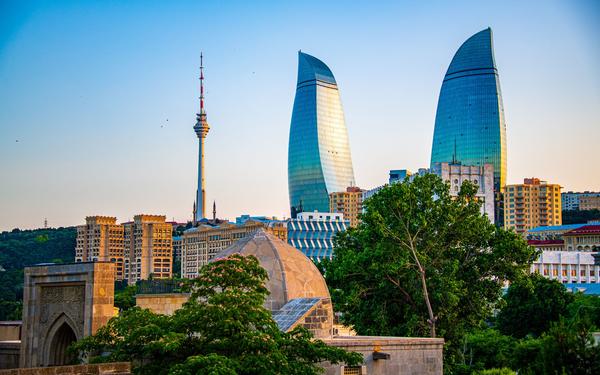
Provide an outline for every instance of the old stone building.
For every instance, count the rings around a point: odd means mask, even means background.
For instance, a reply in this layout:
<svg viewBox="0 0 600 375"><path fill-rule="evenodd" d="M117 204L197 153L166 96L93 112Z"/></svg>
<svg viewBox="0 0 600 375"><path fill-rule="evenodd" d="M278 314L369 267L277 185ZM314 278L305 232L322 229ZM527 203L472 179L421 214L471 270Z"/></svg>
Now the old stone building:
<svg viewBox="0 0 600 375"><path fill-rule="evenodd" d="M111 262L90 262L59 265L50 265L30 267L25 268L23 308L23 322L20 353L20 367L54 366L67 364L72 360L65 351L70 344L94 333L115 315L114 298L115 265Z"/></svg>

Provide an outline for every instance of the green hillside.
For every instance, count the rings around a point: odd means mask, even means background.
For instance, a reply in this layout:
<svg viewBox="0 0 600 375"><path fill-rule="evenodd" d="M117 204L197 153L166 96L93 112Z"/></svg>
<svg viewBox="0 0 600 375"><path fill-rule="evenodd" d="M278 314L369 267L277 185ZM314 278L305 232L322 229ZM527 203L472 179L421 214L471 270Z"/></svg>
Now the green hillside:
<svg viewBox="0 0 600 375"><path fill-rule="evenodd" d="M23 289L23 270L25 266L41 263L66 263L74 261L74 253L76 238L76 227L71 227L54 229L22 230L16 229L10 232L0 232L0 320L7 320L20 319L21 304Z"/></svg>

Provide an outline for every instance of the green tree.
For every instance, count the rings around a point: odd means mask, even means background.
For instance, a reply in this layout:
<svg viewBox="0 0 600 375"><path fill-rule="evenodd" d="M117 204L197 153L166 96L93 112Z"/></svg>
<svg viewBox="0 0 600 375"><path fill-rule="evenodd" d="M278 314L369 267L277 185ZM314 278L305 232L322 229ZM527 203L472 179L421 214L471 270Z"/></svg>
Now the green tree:
<svg viewBox="0 0 600 375"><path fill-rule="evenodd" d="M361 355L330 346L319 340L315 340L306 329L297 328L288 333L281 332L268 310L262 306L269 291L264 287L267 274L254 256L233 255L227 258L217 260L201 268L198 278L190 281L191 296L188 302L172 316L160 315L135 307L112 319L94 335L75 344L72 350L91 356L93 361L131 361L137 374L315 374L321 371L317 364L324 361L354 365L362 360ZM99 353L109 353L102 356L95 356Z"/></svg>
<svg viewBox="0 0 600 375"><path fill-rule="evenodd" d="M600 210L595 209L593 210L568 210L562 211L562 224L566 225L567 224L579 224L586 223L593 220L600 220Z"/></svg>
<svg viewBox="0 0 600 375"><path fill-rule="evenodd" d="M127 310L135 306L136 302L135 296L137 289L135 285L128 285L123 288L118 290L115 287L114 305L122 311Z"/></svg>
<svg viewBox="0 0 600 375"><path fill-rule="evenodd" d="M513 350L516 343L514 338L503 335L496 330L492 329L485 329L483 330L474 332L466 335L465 342L463 349L465 361L464 366L470 370L480 370L506 367L510 362L510 360L513 355Z"/></svg>
<svg viewBox="0 0 600 375"><path fill-rule="evenodd" d="M497 328L504 334L519 338L529 335L539 336L549 328L551 323L559 320L560 316L567 312L567 306L574 301L574 297L559 281L547 279L538 274L534 274L516 281L509 288L504 298L506 304L497 315Z"/></svg>
<svg viewBox="0 0 600 375"><path fill-rule="evenodd" d="M24 276L23 267L47 262L58 263L64 263L73 262L76 238L76 230L73 226L68 228L25 230L14 229L10 232L0 232L0 320L21 320L23 285Z"/></svg>
<svg viewBox="0 0 600 375"><path fill-rule="evenodd" d="M463 360L459 357L466 332L480 325L491 313L500 298L503 283L520 278L535 257L535 253L518 234L498 228L480 213L480 204L475 197L477 187L469 183L463 183L457 198L450 196L449 185L434 175L426 175L409 182L397 183L386 187L365 202L366 211L362 216L362 223L355 229L340 233L336 238L336 255L332 261L325 261L321 266L331 290L336 308L342 313L343 322L354 327L359 334L409 336L444 336L446 344L445 368L451 369L453 364Z"/></svg>
<svg viewBox="0 0 600 375"><path fill-rule="evenodd" d="M590 322L576 316L572 321L562 318L557 322L553 323L547 333L543 334L542 341L541 358L545 374L553 374L560 375L564 373L574 375L591 375L600 373L600 346L594 342L591 332L591 326Z"/></svg>

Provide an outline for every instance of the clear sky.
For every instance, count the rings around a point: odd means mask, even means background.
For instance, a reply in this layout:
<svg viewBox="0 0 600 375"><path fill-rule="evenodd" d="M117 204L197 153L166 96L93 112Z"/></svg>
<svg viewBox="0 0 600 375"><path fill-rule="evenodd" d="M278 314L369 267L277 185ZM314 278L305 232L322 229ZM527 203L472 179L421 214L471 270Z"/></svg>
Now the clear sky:
<svg viewBox="0 0 600 375"><path fill-rule="evenodd" d="M191 218L197 178L197 139L192 129L197 109L199 53L205 52L207 111L211 129L206 142L207 203L217 202L218 217L233 219L241 214L288 216L287 147L299 49L322 59L335 73L343 101L357 184L365 189L386 183L389 169L428 167L437 101L444 73L460 44L474 33L492 26L507 123L509 184L534 176L562 185L565 190L600 190L600 2L594 1L321 1L13 1L1 0L0 5L0 230L41 227L46 217L50 226L77 225L88 215L112 215L124 222L139 213L164 214L181 222Z"/></svg>

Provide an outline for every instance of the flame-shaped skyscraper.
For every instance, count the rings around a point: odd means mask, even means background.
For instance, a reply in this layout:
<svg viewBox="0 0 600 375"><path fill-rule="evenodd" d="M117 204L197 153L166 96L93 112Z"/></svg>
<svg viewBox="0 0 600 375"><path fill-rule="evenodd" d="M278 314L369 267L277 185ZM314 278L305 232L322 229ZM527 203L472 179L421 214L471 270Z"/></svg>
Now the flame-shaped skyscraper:
<svg viewBox="0 0 600 375"><path fill-rule="evenodd" d="M321 60L299 51L298 75L296 92L291 121L288 154L288 180L291 214L293 218L297 212L319 211L329 212L329 193L345 191L347 187L355 185L348 135L337 83L331 70Z"/></svg>

